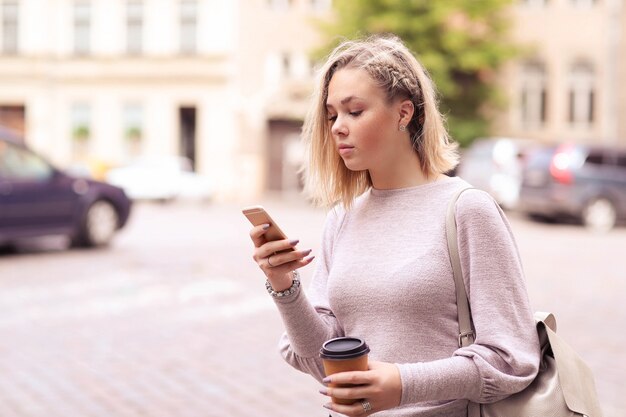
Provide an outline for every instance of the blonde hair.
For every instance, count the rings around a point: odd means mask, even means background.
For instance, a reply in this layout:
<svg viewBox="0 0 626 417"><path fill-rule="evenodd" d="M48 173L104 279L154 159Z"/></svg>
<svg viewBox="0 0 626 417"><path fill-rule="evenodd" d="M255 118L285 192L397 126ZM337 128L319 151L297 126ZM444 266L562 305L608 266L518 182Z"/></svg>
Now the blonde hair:
<svg viewBox="0 0 626 417"><path fill-rule="evenodd" d="M408 99L412 101L415 111L407 127L414 150L418 155L422 172L428 177L449 171L458 164L457 144L451 141L438 108L434 84L423 67L398 37L377 35L363 39L345 41L335 48L318 74L320 78L303 127L303 138L307 146L309 165L304 169L305 179L305 190L316 204L326 206L332 206L340 202L348 209L355 198L370 188L372 184L368 171L350 171L344 164L335 147L331 132L326 105L330 80L337 71L347 67L365 70L385 93L389 102L398 99Z"/></svg>

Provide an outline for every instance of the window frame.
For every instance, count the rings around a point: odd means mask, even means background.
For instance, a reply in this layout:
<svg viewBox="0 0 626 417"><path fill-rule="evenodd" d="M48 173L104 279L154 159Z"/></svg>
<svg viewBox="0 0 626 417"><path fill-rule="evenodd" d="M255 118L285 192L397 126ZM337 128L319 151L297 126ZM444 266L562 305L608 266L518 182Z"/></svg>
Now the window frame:
<svg viewBox="0 0 626 417"><path fill-rule="evenodd" d="M127 0L126 5L126 52L130 55L140 55L143 51L143 41L144 13L145 9L143 0Z"/></svg>
<svg viewBox="0 0 626 417"><path fill-rule="evenodd" d="M571 65L568 75L568 115L567 119L570 126L581 128L590 128L594 125L596 116L595 112L596 86L596 77L594 68L591 63L585 61L581 61Z"/></svg>
<svg viewBox="0 0 626 417"><path fill-rule="evenodd" d="M179 4L179 50L181 54L192 55L197 53L198 45L198 0L181 0Z"/></svg>
<svg viewBox="0 0 626 417"><path fill-rule="evenodd" d="M8 55L13 55L18 53L19 49L19 23L20 17L19 2L16 0L6 0L1 3L2 9L2 53Z"/></svg>
<svg viewBox="0 0 626 417"><path fill-rule="evenodd" d="M521 68L520 109L520 122L523 127L527 127L531 129L544 127L548 120L548 86L546 65L540 61L531 61L522 64Z"/></svg>
<svg viewBox="0 0 626 417"><path fill-rule="evenodd" d="M79 56L88 55L91 53L91 36L92 14L92 5L90 1L78 0L73 3L73 48L74 54Z"/></svg>

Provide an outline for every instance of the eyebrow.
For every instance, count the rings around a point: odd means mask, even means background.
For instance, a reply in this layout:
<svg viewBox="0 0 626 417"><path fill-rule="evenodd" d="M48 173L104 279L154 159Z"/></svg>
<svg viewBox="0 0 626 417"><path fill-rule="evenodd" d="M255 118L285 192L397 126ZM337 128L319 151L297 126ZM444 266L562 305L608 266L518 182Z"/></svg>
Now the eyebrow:
<svg viewBox="0 0 626 417"><path fill-rule="evenodd" d="M357 96L352 95L344 98L340 101L340 104L344 105L355 99L360 100L361 98ZM332 105L327 102L326 105L326 107L332 107Z"/></svg>

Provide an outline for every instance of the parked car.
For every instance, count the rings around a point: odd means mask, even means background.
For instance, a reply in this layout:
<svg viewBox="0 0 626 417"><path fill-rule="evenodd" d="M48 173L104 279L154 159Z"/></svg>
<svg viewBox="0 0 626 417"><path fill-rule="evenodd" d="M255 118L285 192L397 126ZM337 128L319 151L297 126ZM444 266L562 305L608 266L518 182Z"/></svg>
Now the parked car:
<svg viewBox="0 0 626 417"><path fill-rule="evenodd" d="M21 239L53 235L67 235L74 246L103 246L109 243L117 230L121 229L127 222L131 208L131 203L122 189L97 181L72 176L56 168L42 157L29 149L23 144L20 138L3 129L0 133L0 244L9 244Z"/></svg>
<svg viewBox="0 0 626 417"><path fill-rule="evenodd" d="M208 177L193 172L191 162L188 158L170 155L140 156L126 166L110 169L106 175L106 181L124 189L129 197L134 200L148 200L169 201L180 198L185 199L208 200L212 195L212 184Z"/></svg>
<svg viewBox="0 0 626 417"><path fill-rule="evenodd" d="M522 168L525 156L531 149L537 146L536 142L526 139L496 137L492 138L478 138L462 153L460 163L455 174L467 181L475 187L489 192L501 206L507 209L512 209L516 207L519 197L519 192L522 180Z"/></svg>
<svg viewBox="0 0 626 417"><path fill-rule="evenodd" d="M538 150L529 157L523 175L523 181L520 196L520 209L525 213L550 219L569 218L577 219L590 228L599 231L609 230L621 219L626 219L626 149L617 149L612 147L575 144L564 144L559 146L553 146Z"/></svg>

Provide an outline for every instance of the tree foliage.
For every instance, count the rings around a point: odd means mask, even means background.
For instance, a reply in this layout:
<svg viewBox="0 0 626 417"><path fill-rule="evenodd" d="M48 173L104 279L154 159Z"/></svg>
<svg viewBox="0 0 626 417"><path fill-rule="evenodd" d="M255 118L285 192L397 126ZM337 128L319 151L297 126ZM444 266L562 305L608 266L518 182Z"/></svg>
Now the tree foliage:
<svg viewBox="0 0 626 417"><path fill-rule="evenodd" d="M489 124L484 110L502 105L502 98L495 84L494 75L500 66L519 52L506 36L510 23L506 13L513 0L334 0L335 18L333 22L322 25L330 40L326 52L344 38L354 38L371 34L392 33L399 35L428 70L440 93L440 108L446 117L452 137L465 146L477 137L487 135Z"/></svg>

